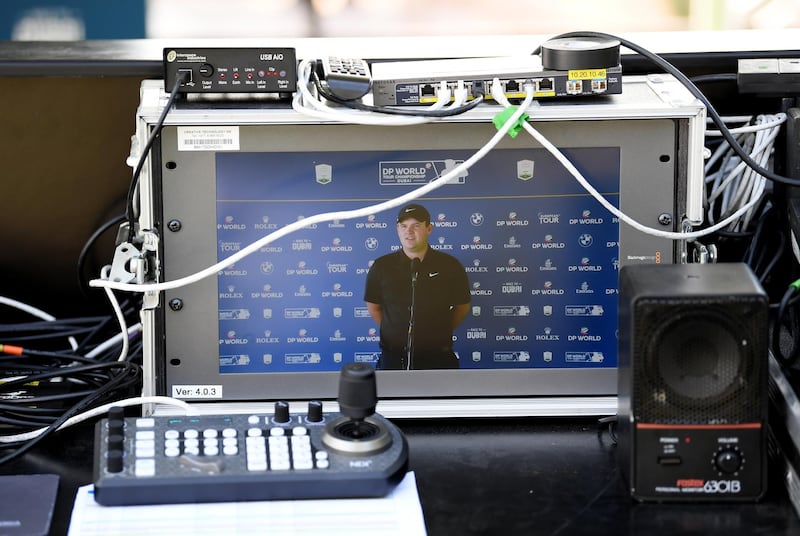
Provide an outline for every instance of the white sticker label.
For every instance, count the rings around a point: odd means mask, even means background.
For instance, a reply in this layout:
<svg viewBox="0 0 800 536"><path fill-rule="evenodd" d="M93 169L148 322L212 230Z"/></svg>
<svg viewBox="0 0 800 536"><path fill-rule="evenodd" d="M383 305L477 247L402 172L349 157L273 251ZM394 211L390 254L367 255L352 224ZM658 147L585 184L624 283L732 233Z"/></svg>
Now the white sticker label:
<svg viewBox="0 0 800 536"><path fill-rule="evenodd" d="M223 390L221 385L173 385L172 390L172 397L180 399L222 399Z"/></svg>
<svg viewBox="0 0 800 536"><path fill-rule="evenodd" d="M192 127L178 127L177 136L177 147L179 151L236 151L240 149L239 130L239 126L194 126Z"/></svg>

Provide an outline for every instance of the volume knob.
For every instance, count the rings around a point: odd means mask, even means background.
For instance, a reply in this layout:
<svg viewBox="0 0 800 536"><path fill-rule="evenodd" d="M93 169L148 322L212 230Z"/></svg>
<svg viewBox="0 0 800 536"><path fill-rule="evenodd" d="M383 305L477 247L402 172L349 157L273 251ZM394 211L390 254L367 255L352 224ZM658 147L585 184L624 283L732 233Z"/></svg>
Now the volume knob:
<svg viewBox="0 0 800 536"><path fill-rule="evenodd" d="M732 474L737 472L741 468L742 462L742 456L738 451L731 449L723 449L716 454L714 461L715 465L720 472Z"/></svg>

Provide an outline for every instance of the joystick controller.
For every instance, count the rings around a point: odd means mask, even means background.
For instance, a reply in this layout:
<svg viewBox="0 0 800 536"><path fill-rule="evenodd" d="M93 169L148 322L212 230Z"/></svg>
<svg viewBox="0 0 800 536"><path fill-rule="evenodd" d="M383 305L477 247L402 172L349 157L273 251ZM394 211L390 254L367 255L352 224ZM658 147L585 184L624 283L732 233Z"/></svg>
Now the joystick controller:
<svg viewBox="0 0 800 536"><path fill-rule="evenodd" d="M292 413L286 401L276 401L273 414L164 416L128 418L119 410L110 411L109 418L97 423L95 431L94 497L102 505L119 505L358 497L378 497L386 495L406 474L409 449L404 436L393 424L375 412L377 397L375 371L365 363L347 364L341 370L338 397L340 412L325 413L322 401L310 400L306 413Z"/></svg>
<svg viewBox="0 0 800 536"><path fill-rule="evenodd" d="M338 396L341 417L329 423L322 437L323 443L337 452L365 454L377 453L385 449L392 441L391 435L384 424L386 421L373 418L377 402L377 394L375 372L371 366L363 363L350 363L341 368Z"/></svg>

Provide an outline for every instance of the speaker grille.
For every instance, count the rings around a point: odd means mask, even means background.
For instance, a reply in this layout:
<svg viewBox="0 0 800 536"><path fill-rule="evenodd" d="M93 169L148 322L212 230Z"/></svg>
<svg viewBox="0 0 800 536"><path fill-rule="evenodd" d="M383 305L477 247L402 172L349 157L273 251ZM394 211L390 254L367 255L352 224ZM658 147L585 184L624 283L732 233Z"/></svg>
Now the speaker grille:
<svg viewBox="0 0 800 536"><path fill-rule="evenodd" d="M662 424L731 424L760 422L763 417L761 390L766 360L766 334L752 326L766 326L766 309L761 302L740 297L695 299L644 299L637 303L634 356L634 389L635 407L639 408L638 421Z"/></svg>

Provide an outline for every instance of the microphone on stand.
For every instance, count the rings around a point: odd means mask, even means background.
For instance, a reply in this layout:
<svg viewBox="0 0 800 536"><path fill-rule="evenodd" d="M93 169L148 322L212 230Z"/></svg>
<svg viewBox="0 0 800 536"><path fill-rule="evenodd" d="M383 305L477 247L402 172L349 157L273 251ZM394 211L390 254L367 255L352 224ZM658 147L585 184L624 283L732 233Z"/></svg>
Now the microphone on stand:
<svg viewBox="0 0 800 536"><path fill-rule="evenodd" d="M421 262L419 258L413 258L410 265L411 277L411 301L406 350L406 364L405 369L409 371L412 367L413 349L413 334L414 326L415 306L416 284L419 270L419 266Z"/></svg>
<svg viewBox="0 0 800 536"><path fill-rule="evenodd" d="M413 258L410 265L411 275L412 284L415 284L418 276L419 266L421 262L419 258Z"/></svg>

